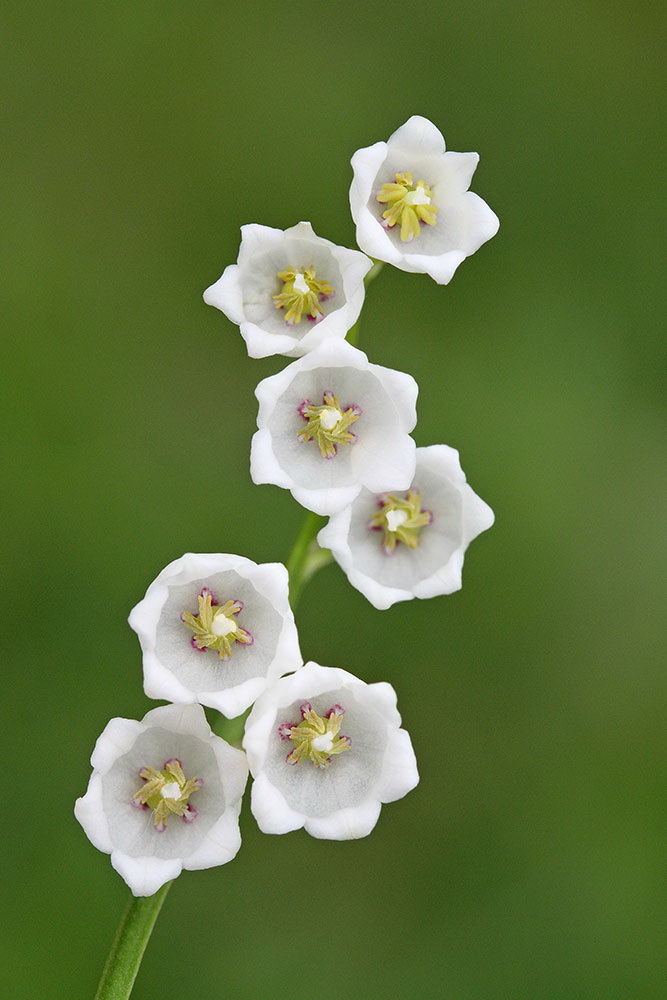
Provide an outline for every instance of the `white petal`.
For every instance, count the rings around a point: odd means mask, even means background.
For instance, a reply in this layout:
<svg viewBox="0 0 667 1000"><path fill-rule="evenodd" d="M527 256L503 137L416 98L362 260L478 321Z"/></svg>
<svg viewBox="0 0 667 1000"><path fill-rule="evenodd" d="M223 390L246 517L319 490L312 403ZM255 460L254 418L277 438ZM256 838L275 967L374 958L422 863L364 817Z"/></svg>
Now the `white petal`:
<svg viewBox="0 0 667 1000"><path fill-rule="evenodd" d="M288 806L282 794L269 781L265 775L259 774L253 782L251 793L251 810L261 831L267 834L284 834L301 828L304 824L305 817Z"/></svg>
<svg viewBox="0 0 667 1000"><path fill-rule="evenodd" d="M250 356L258 358L279 354L295 357L305 355L327 339L343 339L358 317L365 294L363 279L373 263L359 251L337 246L330 241L317 236L309 222L303 221L283 231L255 224L242 227L242 237L237 264L226 268L221 278L204 293L206 303L219 307L239 327ZM288 266L304 267L314 265L318 277L332 284L334 295L320 299L321 320L315 324L305 317L293 326L287 324L281 311L277 310L274 298L281 286L277 275Z"/></svg>
<svg viewBox="0 0 667 1000"><path fill-rule="evenodd" d="M386 749L382 776L380 784L381 801L387 803L395 801L403 797L418 784L419 778L415 756L409 735L404 729L393 732Z"/></svg>
<svg viewBox="0 0 667 1000"><path fill-rule="evenodd" d="M415 273L426 273L435 281L440 284L448 284L460 263L466 258L467 254L462 251L449 251L438 256L424 254L406 253L401 263L396 265L401 269Z"/></svg>
<svg viewBox="0 0 667 1000"><path fill-rule="evenodd" d="M115 762L117 758L129 750L140 733L144 731L142 723L132 720L121 718L113 718L107 725L97 741L91 757L91 763L94 769L102 774L106 773L111 765Z"/></svg>
<svg viewBox="0 0 667 1000"><path fill-rule="evenodd" d="M443 158L443 174L449 191L453 192L462 193L468 190L474 173L479 162L479 155L474 152L447 152Z"/></svg>
<svg viewBox="0 0 667 1000"><path fill-rule="evenodd" d="M287 470L282 468L275 457L270 430L266 428L260 428L253 436L251 443L250 468L251 479L256 484L272 484L289 489L292 484L292 480Z"/></svg>
<svg viewBox="0 0 667 1000"><path fill-rule="evenodd" d="M307 832L316 838L342 841L352 839L359 839L369 835L376 825L381 811L381 802L368 799L356 807L343 809L326 817L307 819L304 825Z"/></svg>
<svg viewBox="0 0 667 1000"><path fill-rule="evenodd" d="M421 116L412 116L409 120L392 134L388 141L388 147L409 153L417 157L425 155L441 155L445 153L446 145L442 134L432 122Z"/></svg>
<svg viewBox="0 0 667 1000"><path fill-rule="evenodd" d="M416 450L416 470L411 485L422 493L421 507L434 515L432 524L423 527L417 549L411 551L399 543L393 555L387 555L382 548L382 532L368 530L368 526L377 508L375 492L364 489L349 508L334 515L318 535L318 544L330 550L352 584L378 609L384 610L400 601L452 593L460 588L464 553L470 541L493 524L493 511L470 488L461 469L457 450L444 445L436 445ZM400 487L389 485L376 493L398 491Z"/></svg>
<svg viewBox="0 0 667 1000"><path fill-rule="evenodd" d="M145 727L154 726L165 728L175 733L193 735L204 741L211 737L211 731L202 707L198 704L169 704L149 711L144 717L143 722Z"/></svg>
<svg viewBox="0 0 667 1000"><path fill-rule="evenodd" d="M350 204L357 231L357 244L369 255L408 272L429 274L437 283L446 284L451 280L459 264L496 233L499 221L488 206L468 189L479 158L477 154L448 152L442 135L433 123L420 116L413 116L391 136L386 144L380 143L356 152L352 159L354 176L350 191ZM433 202L440 211L435 226L423 226L420 235L410 242L401 242L398 227L387 229L382 224L382 208L376 201L377 190L401 171L410 171L415 178L424 177L431 188Z"/></svg>
<svg viewBox="0 0 667 1000"><path fill-rule="evenodd" d="M119 851L113 851L111 855L111 863L113 867L122 877L136 897L150 896L157 892L165 883L178 877L183 867L182 861L178 859L163 860L152 857L146 857L132 858Z"/></svg>
<svg viewBox="0 0 667 1000"><path fill-rule="evenodd" d="M94 845L111 856L111 863L128 884L135 895L151 895L167 881L177 876L183 867L198 868L225 863L234 856L240 844L238 816L248 773L246 755L212 734L200 705L165 705L150 711L140 723L135 723L135 739L127 746L131 728L120 724L133 720L113 720L105 732L116 737L116 759L111 763L107 749L101 757L106 772L93 771L86 795L76 801L75 814ZM159 762L177 753L188 772L201 778L204 786L199 794L197 814L191 823L184 824L173 817L165 834L156 832L150 812L136 808L133 799L142 765L148 761Z"/></svg>
<svg viewBox="0 0 667 1000"><path fill-rule="evenodd" d="M89 839L97 849L105 853L111 853L113 846L109 834L108 825L102 803L102 783L100 774L94 772L90 780L86 794L76 800L74 809L75 815Z"/></svg>
<svg viewBox="0 0 667 1000"><path fill-rule="evenodd" d="M184 862L183 867L188 870L198 870L223 865L234 859L242 844L238 820L240 808L240 802L236 808L227 807L215 826L208 831L197 850L190 854Z"/></svg>
<svg viewBox="0 0 667 1000"><path fill-rule="evenodd" d="M218 280L203 292L203 297L206 304L219 308L233 323L240 324L244 319L244 314L242 294L239 279L239 270L238 265L229 265Z"/></svg>
<svg viewBox="0 0 667 1000"><path fill-rule="evenodd" d="M295 623L288 599L289 581L285 567L277 563L259 565L244 557L231 554L187 553L164 569L148 589L146 596L131 612L130 622L140 637L143 652L144 688L149 697L161 698L184 704L198 702L217 709L229 717L236 717L248 708L269 682L285 672L298 669L302 663ZM226 589L225 599L241 599L245 605L241 622L252 634L254 625L260 629L256 642L248 646L239 646L225 666L215 670L220 661L215 652L193 651L190 632L183 626L180 617L183 610L196 611L197 595L203 586L210 586L216 593L217 581Z"/></svg>
<svg viewBox="0 0 667 1000"><path fill-rule="evenodd" d="M353 675L339 668L324 667L311 661L294 675L280 679L259 698L247 720L244 743L254 780L251 803L252 810L263 832L281 834L305 826L306 831L316 837L341 840L366 836L376 824L382 801L391 801L408 791L417 781L414 754L407 734L401 730L394 689L386 683L368 685ZM309 764L289 765L284 760L292 745L280 737L279 726L297 711L296 706L304 702L310 702L319 714L340 703L345 711L342 732L351 738L351 751L335 758L329 769L318 769Z"/></svg>
<svg viewBox="0 0 667 1000"><path fill-rule="evenodd" d="M322 516L330 516L352 502L360 491L361 486L329 488L318 490L310 490L299 488L293 488L291 492L294 498L301 506Z"/></svg>

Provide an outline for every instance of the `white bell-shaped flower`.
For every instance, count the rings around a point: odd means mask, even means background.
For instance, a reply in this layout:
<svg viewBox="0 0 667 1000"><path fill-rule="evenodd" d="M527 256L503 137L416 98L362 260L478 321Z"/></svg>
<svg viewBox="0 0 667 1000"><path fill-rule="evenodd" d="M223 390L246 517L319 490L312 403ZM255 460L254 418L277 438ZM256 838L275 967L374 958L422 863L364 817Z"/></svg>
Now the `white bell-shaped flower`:
<svg viewBox="0 0 667 1000"><path fill-rule="evenodd" d="M75 814L95 848L111 855L111 863L137 897L153 895L164 883L177 877L182 869L195 870L225 864L236 856L241 843L238 818L248 773L246 755L212 733L200 705L168 705L149 711L141 722L117 717L110 721L96 743L91 759L93 770L86 794L75 802Z"/></svg>
<svg viewBox="0 0 667 1000"><path fill-rule="evenodd" d="M481 198L468 190L479 159L478 154L446 151L445 140L434 124L421 116L413 116L386 141L360 149L351 157L354 176L350 191L351 212L357 228L357 242L361 249L372 257L389 263L405 271L429 274L437 283L448 284L458 265L498 231L499 219Z"/></svg>
<svg viewBox="0 0 667 1000"><path fill-rule="evenodd" d="M384 610L399 601L451 593L461 588L464 554L469 542L494 523L494 512L467 484L456 450L445 445L417 448L417 462L414 480L408 491L394 490L378 494L364 489L350 506L333 516L318 535L319 545L330 550L350 581L376 608Z"/></svg>
<svg viewBox="0 0 667 1000"><path fill-rule="evenodd" d="M301 505L321 515L332 514L352 501L365 485L369 490L380 491L399 481L406 489L412 480L415 464L415 445L409 434L416 422L417 385L412 376L370 363L365 354L344 341L331 339L303 358L288 365L283 371L260 382L255 391L259 401L258 430L253 437L251 452L251 476L255 483L273 483L289 490Z"/></svg>
<svg viewBox="0 0 667 1000"><path fill-rule="evenodd" d="M262 832L279 835L303 827L314 837L338 840L360 838L369 834L379 819L381 805L401 798L419 783L416 761L408 733L402 729L393 688L387 683L367 684L345 670L308 663L300 672L278 681L257 700L247 721L243 743L254 780L250 806Z"/></svg>
<svg viewBox="0 0 667 1000"><path fill-rule="evenodd" d="M373 263L361 252L338 246L315 234L309 222L302 222L284 231L257 224L242 226L242 239L237 264L229 265L218 280L204 292L205 302L218 308L233 322L238 324L250 357L260 358L272 355L303 356L328 338L344 338L359 316L365 295L364 278Z"/></svg>
<svg viewBox="0 0 667 1000"><path fill-rule="evenodd" d="M271 681L302 666L296 627L288 598L288 575L284 565L275 563L257 564L239 555L188 553L167 565L149 587L144 598L131 612L128 621L139 637L143 651L144 689L149 697L184 703L197 702L217 709L231 719L246 710Z"/></svg>

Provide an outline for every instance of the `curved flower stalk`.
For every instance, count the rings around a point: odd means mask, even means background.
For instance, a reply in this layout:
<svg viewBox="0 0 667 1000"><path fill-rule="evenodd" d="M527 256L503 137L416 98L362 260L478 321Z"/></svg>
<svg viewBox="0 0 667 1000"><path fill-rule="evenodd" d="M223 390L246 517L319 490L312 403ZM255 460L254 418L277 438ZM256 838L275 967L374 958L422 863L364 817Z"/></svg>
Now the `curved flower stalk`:
<svg viewBox="0 0 667 1000"><path fill-rule="evenodd" d="M310 223L303 221L284 231L257 224L242 226L242 239L237 264L228 266L218 280L203 293L205 302L218 308L233 322L238 324L250 357L259 358L277 354L292 357L303 356L328 338L344 338L359 316L365 295L364 278L373 264L363 253L338 246L315 234Z"/></svg>
<svg viewBox="0 0 667 1000"><path fill-rule="evenodd" d="M310 662L297 674L279 680L258 699L247 721L243 743L254 780L251 796L251 809L263 833L280 834L304 827L314 837L337 840L360 838L369 834L377 823L382 803L395 802L416 786L419 780L415 757L408 733L402 729L393 688L387 683L367 684L343 669L326 667Z"/></svg>
<svg viewBox="0 0 667 1000"><path fill-rule="evenodd" d="M343 341L335 340L324 343L306 357L290 364L283 371L260 382L255 391L259 401L258 430L253 437L251 452L251 476L255 483L272 483L290 490L300 505L325 516L341 509L355 498L363 486L378 491L398 483L407 489L414 475L415 445L409 434L416 422L417 385L412 376L370 363L365 354Z"/></svg>
<svg viewBox="0 0 667 1000"><path fill-rule="evenodd" d="M351 157L354 176L350 191L351 212L357 228L357 241L362 250L376 259L390 263L402 270L428 274L439 284L448 284L458 265L498 231L499 219L484 201L468 189L479 158L477 153L446 152L445 140L439 130L426 118L414 115L385 141L360 149Z"/></svg>
<svg viewBox="0 0 667 1000"><path fill-rule="evenodd" d="M137 897L153 895L164 883L178 876L182 869L195 870L224 864L233 859L241 846L238 818L248 773L246 755L212 733L200 705L168 705L149 711L141 722L120 718L112 718L99 738L91 758L93 771L86 794L75 802L75 814L95 848L111 855L111 863Z"/></svg>
<svg viewBox="0 0 667 1000"><path fill-rule="evenodd" d="M467 484L456 450L444 444L417 449L417 461L414 481L407 491L392 490L378 495L365 489L350 506L333 516L318 535L319 545L330 550L352 584L377 608L383 610L400 601L452 593L461 588L464 554L469 542L494 523L494 512Z"/></svg>
<svg viewBox="0 0 667 1000"><path fill-rule="evenodd" d="M294 619L288 600L288 575L284 565L275 563L257 564L244 557L228 554L187 554L167 565L149 587L144 598L131 612L128 621L139 637L143 652L144 688L147 696L183 703L197 702L217 709L230 719L246 710L269 683L286 673L296 670L303 664Z"/></svg>

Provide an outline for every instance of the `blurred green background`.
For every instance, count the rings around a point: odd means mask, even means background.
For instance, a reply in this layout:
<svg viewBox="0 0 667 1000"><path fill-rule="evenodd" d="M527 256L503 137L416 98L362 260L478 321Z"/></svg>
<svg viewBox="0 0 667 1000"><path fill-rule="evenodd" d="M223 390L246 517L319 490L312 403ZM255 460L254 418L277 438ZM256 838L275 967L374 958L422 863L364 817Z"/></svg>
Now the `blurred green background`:
<svg viewBox="0 0 667 1000"><path fill-rule="evenodd" d="M258 561L283 560L304 516L285 490L251 484L247 467L257 380L281 368L284 359L249 360L237 330L200 295L237 256L240 225L251 221L284 228L304 219L337 244L354 245L347 198L354 149L385 138L415 112L434 120L452 150L477 150L482 158L472 186L502 219L499 235L463 264L449 287L386 268L369 290L360 343L376 363L410 371L421 385L416 443L455 445L472 487L496 509L497 525L470 546L460 594L375 612L332 565L313 580L296 613L304 656L393 684L418 757L422 784L404 800L386 808L367 840L340 844L261 835L245 807L242 851L228 867L183 875L169 895L137 980L134 997L277 998L308 995L327 1000L659 999L666 997L665 711L662 342L664 307L664 7L654 2L565 1L557 4L480 0L423 7L377 4L88 2L3 3L3 254L5 566L5 650L4 935L0 993L9 998L91 998L129 891L72 818L73 801L86 789L92 745L111 715L139 718L153 705L142 693L139 646L125 619L161 567L187 550L238 552Z"/></svg>

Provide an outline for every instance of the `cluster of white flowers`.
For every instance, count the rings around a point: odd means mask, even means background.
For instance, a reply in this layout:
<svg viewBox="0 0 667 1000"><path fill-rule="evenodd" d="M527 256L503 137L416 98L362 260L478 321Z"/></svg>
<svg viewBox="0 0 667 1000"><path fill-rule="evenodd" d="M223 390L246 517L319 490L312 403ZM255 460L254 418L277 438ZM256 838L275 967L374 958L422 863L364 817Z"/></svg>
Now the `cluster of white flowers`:
<svg viewBox="0 0 667 1000"><path fill-rule="evenodd" d="M230 265L203 296L239 326L251 358L282 355L299 359L257 385L258 428L251 445L250 471L253 481L286 487L304 508L330 518L317 537L320 547L329 549L352 583L376 608L387 609L397 601L447 594L460 588L464 553L469 542L493 523L493 511L468 487L456 450L443 444L418 449L410 435L416 424L417 385L411 375L376 365L345 339L358 319L365 298L364 281L376 261L449 282L457 266L496 232L499 220L469 187L478 154L447 152L441 132L425 118L413 117L389 138L354 154L350 203L361 251L339 247L316 235L307 221L282 231L259 225L244 226L237 264ZM182 870L225 864L241 846L238 819L249 769L253 779L251 809L262 832L280 834L303 827L316 838L347 839L366 836L376 824L382 804L402 797L419 782L415 758L389 683L368 684L342 669L303 662L290 601L288 572L282 564L258 564L236 554L187 554L167 565L128 619L142 644L145 694L173 703L150 711L141 721L113 718L96 743L88 792L76 804L75 813L94 845L106 853L135 895L150 895ZM252 706L240 751L212 733L201 705L234 719Z"/></svg>

